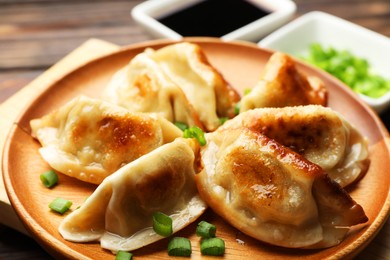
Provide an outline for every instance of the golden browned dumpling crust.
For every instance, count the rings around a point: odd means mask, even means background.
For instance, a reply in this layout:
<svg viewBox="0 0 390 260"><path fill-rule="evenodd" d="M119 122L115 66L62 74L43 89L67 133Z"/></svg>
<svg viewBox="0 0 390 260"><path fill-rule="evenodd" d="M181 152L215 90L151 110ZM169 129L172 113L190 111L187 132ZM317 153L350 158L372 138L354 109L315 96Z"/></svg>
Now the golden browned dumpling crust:
<svg viewBox="0 0 390 260"><path fill-rule="evenodd" d="M284 146L260 133L244 127L240 129L222 130L207 134L207 144L201 151L200 171L196 176L196 182L200 195L215 212L241 231L259 240L275 245L292 248L323 248L333 246L341 242L351 226L364 223L368 220L361 206L356 203L337 183L331 180L320 167Z"/></svg>
<svg viewBox="0 0 390 260"><path fill-rule="evenodd" d="M367 171L369 166L368 151L368 141L357 129L350 124L338 113L329 108L318 105L308 105L306 106L300 106L277 108L261 108L255 109L242 113L233 119L226 122L219 130L245 127L265 135L290 148L312 162L322 167L331 178L344 187L353 183L362 178Z"/></svg>
<svg viewBox="0 0 390 260"><path fill-rule="evenodd" d="M326 106L328 97L327 91L323 83L319 78L311 76L307 76L302 72L297 69L295 61L289 56L283 53L275 52L271 57L267 63L258 83L254 87L249 94L245 95L241 101L240 113L254 108L294 106L314 104L319 105Z"/></svg>
<svg viewBox="0 0 390 260"><path fill-rule="evenodd" d="M98 184L102 182L104 178L111 174L124 165L144 155L165 143L173 141L177 137L181 136L182 132L175 126L165 119L157 115L131 112L121 107L95 99L81 96L72 100L59 109L40 118L31 121L32 135L39 140L42 146L39 150L44 160L54 169L69 176L91 183Z"/></svg>
<svg viewBox="0 0 390 260"><path fill-rule="evenodd" d="M202 49L196 44L183 42L174 44L155 50L150 48L134 57L129 63L127 67L118 72L105 90L103 98L111 102L127 108L132 111L159 113L172 122L178 121L186 123L191 126L196 125L208 131L214 131L220 124L219 117L225 117L232 118L235 114L235 105L240 99L238 92L228 84L221 74L211 65Z"/></svg>

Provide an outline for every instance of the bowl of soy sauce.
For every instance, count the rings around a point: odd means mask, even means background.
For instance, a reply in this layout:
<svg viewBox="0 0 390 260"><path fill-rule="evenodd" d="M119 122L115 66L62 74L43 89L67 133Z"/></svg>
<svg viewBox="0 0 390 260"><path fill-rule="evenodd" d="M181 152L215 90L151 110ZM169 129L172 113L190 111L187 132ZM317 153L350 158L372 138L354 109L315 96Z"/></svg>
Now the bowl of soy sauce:
<svg viewBox="0 0 390 260"><path fill-rule="evenodd" d="M149 0L138 5L131 10L131 14L134 20L156 38L165 38L178 40L184 37L216 37L228 40L238 40L257 41L274 30L291 20L296 10L296 6L294 2L289 0L280 0L276 1L272 0L217 0Z"/></svg>

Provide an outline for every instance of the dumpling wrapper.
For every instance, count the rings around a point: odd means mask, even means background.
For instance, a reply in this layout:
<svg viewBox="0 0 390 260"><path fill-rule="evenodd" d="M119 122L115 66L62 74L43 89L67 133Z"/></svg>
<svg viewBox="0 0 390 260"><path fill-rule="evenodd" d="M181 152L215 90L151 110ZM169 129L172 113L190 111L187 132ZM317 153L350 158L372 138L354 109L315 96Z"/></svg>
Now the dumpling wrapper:
<svg viewBox="0 0 390 260"><path fill-rule="evenodd" d="M247 111L228 121L220 129L228 129L246 127L257 132L261 133L300 154L310 161L322 167L332 180L345 187L361 179L367 171L369 166L368 149L368 140L353 126L334 110L318 105L309 105L305 106L301 106L277 108L260 108Z"/></svg>
<svg viewBox="0 0 390 260"><path fill-rule="evenodd" d="M88 242L100 240L101 246L106 249L114 251L122 250L129 251L145 246L164 238L153 231L152 224L152 214L157 211L167 214L173 219L173 232L179 231L197 219L206 210L206 205L200 198L194 181L195 169L195 155L200 147L191 139L178 138L174 142L166 144L130 163L105 179L81 207L65 217L60 226L59 231L64 239L74 242Z"/></svg>
<svg viewBox="0 0 390 260"><path fill-rule="evenodd" d="M230 118L235 115L234 108L241 96L228 84L220 73L209 63L205 54L199 45L185 42L169 45L157 50L149 48L133 58L125 69L117 73L110 84L106 88L103 96L109 101L120 105L134 111L163 113L166 118L172 122L179 121L185 122L192 126L199 120L207 131L215 130L220 124L219 117L226 117ZM194 116L194 111L199 116Z"/></svg>
<svg viewBox="0 0 390 260"><path fill-rule="evenodd" d="M341 242L351 226L366 222L367 218L361 206L356 203L337 183L331 181L320 167L273 140L259 133L246 128L222 130L206 134L207 144L201 150L201 164L202 170L195 177L199 193L204 200L215 212L240 231L257 239L270 244L290 248L323 248L333 246Z"/></svg>
<svg viewBox="0 0 390 260"><path fill-rule="evenodd" d="M150 58L147 54L143 53L133 58L128 67L119 70L113 77L109 84L105 89L102 98L112 103L126 108L130 111L149 113L157 113L171 122L181 122L191 126L197 126L203 129L203 126L196 111L187 98L182 89L168 79L161 70L157 63Z"/></svg>
<svg viewBox="0 0 390 260"><path fill-rule="evenodd" d="M182 131L170 122L162 117L157 115L130 112L124 108L96 99L81 96L75 98L60 108L38 119L31 120L32 135L39 140L42 146L39 151L44 160L54 169L69 176L91 183L98 184L102 182L104 178L111 174L121 167L164 144L171 142L177 137L182 136Z"/></svg>
<svg viewBox="0 0 390 260"><path fill-rule="evenodd" d="M248 94L243 97L240 103L240 113L256 108L269 107L276 107L293 106L313 104L327 106L327 91L323 83L319 78L311 76L307 76L297 69L295 61L289 56L281 52L277 52L272 55L267 63L259 81Z"/></svg>

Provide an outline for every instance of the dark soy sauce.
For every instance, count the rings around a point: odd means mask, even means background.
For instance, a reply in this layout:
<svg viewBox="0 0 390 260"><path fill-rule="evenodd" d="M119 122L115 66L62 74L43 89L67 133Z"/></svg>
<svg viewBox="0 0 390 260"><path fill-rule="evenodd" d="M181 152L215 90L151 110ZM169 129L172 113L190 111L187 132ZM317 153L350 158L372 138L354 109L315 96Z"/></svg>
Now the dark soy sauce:
<svg viewBox="0 0 390 260"><path fill-rule="evenodd" d="M175 12L159 18L157 19L164 25L183 36L203 36L220 37L233 31L252 22L269 14L270 12L263 9L262 8L244 0L205 0L189 6Z"/></svg>

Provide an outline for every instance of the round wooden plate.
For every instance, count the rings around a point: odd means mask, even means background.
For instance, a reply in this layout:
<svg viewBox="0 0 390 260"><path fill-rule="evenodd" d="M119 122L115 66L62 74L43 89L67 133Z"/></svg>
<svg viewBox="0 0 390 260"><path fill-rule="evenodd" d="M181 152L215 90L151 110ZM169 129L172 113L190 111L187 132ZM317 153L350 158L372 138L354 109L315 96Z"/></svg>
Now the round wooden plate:
<svg viewBox="0 0 390 260"><path fill-rule="evenodd" d="M95 60L75 70L37 95L23 112L12 129L5 145L3 160L3 170L5 185L11 202L17 213L34 238L52 255L59 258L84 259L114 259L114 254L101 248L99 243L74 243L65 241L56 230L64 217L51 212L47 205L56 197L63 197L74 201L72 209L82 204L85 198L93 192L96 186L84 183L61 174L59 185L52 189L44 188L39 179L39 174L50 168L38 154L39 143L30 136L29 120L42 116L59 107L74 97L81 94L99 98L102 90L116 71L126 65L132 57L141 52L147 47L158 48L175 42L168 40L158 40L126 47L115 53ZM389 213L389 184L388 171L390 164L388 133L375 113L358 99L350 90L337 80L325 73L303 63L299 63L299 69L307 74L318 76L324 81L329 91L329 106L342 114L369 139L371 164L368 173L358 184L348 190L353 198L363 207L370 221L366 224L353 228L344 241L336 247L320 250L309 250L289 249L268 245L246 236L230 226L209 209L201 218L217 225L217 235L226 241L226 252L223 258L230 259L246 259L250 257L260 259L278 258L295 259L352 258L370 242L383 225ZM188 38L184 40L197 43L202 47L210 61L234 87L241 91L254 86L272 52L260 48L255 44L240 42L225 42L211 38ZM167 238L156 243L133 252L136 259L160 259L168 257L166 250ZM193 248L192 259L201 258L199 250L199 239L195 234L195 225L194 223L175 235L191 238Z"/></svg>

